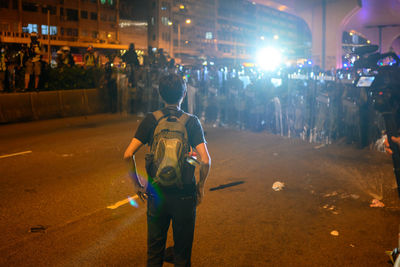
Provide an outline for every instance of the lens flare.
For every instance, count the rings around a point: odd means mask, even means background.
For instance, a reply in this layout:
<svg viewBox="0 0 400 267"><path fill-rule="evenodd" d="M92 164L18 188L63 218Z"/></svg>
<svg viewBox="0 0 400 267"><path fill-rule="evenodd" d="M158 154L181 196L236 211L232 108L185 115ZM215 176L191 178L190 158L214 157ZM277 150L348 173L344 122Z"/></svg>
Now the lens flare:
<svg viewBox="0 0 400 267"><path fill-rule="evenodd" d="M138 168L137 171L138 180L143 187L147 188L146 193L150 196L158 203L160 203L164 201L164 197L161 190L160 189L157 185L158 184L149 183L148 178L147 172L145 170ZM133 198L129 197L128 198L129 202L132 206L137 207L138 207L138 203ZM132 180L133 180L135 176L134 176L132 172L130 170L129 175Z"/></svg>
<svg viewBox="0 0 400 267"><path fill-rule="evenodd" d="M133 207L138 208L139 207L137 202L131 197L128 197L129 202Z"/></svg>
<svg viewBox="0 0 400 267"><path fill-rule="evenodd" d="M258 58L257 62L261 69L268 71L272 71L276 69L281 65L282 61L282 56L279 50L273 47L267 47L263 49L258 53Z"/></svg>

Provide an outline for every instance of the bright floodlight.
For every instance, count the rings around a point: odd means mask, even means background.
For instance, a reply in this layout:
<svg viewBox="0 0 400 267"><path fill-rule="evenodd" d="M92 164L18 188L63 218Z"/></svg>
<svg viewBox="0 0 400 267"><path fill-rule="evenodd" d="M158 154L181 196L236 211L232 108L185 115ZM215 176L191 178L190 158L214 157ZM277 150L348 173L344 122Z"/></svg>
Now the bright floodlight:
<svg viewBox="0 0 400 267"><path fill-rule="evenodd" d="M275 48L271 47L268 47L261 50L258 55L257 60L258 65L264 70L271 71L276 69L282 62L282 56L279 50Z"/></svg>

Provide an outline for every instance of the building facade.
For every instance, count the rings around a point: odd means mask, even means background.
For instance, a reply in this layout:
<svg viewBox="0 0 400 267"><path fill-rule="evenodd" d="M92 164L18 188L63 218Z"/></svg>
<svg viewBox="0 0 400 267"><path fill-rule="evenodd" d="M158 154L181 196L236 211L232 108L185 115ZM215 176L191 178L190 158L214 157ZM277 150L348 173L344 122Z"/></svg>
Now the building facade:
<svg viewBox="0 0 400 267"><path fill-rule="evenodd" d="M25 43L29 42L29 33L35 32L39 34L40 39L45 46L50 39L51 45L58 46L67 45L71 46L84 47L91 43L96 47L111 48L118 48L120 43L119 22L119 14L118 10L119 0L34 0L0 0L0 41L6 43Z"/></svg>
<svg viewBox="0 0 400 267"><path fill-rule="evenodd" d="M173 56L179 58L221 58L233 61L251 61L260 47L271 45L285 47L285 54L293 58L306 58L310 52L311 44L311 35L305 22L296 16L269 7L244 0L151 0L149 4L149 41L149 45L163 49Z"/></svg>
<svg viewBox="0 0 400 267"><path fill-rule="evenodd" d="M119 4L120 16L119 24L120 28L120 40L119 40L121 44L127 44L134 43L136 49L139 49L143 51L147 49L148 45L148 26L147 19L148 17L147 0L120 0Z"/></svg>

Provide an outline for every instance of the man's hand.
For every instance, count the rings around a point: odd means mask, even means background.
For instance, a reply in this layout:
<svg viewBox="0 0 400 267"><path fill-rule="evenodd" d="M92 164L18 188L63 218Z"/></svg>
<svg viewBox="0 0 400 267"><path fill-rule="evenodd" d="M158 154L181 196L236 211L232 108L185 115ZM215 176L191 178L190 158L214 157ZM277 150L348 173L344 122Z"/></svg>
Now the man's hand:
<svg viewBox="0 0 400 267"><path fill-rule="evenodd" d="M197 205L199 205L202 201L204 194L204 185L209 173L211 163L211 159L208 153L207 147L205 143L202 143L196 146L196 150L198 153L200 157L199 179L199 180L196 186L197 201Z"/></svg>
<svg viewBox="0 0 400 267"><path fill-rule="evenodd" d="M387 139L385 139L385 143L384 141L386 153L390 154L391 156L393 153L394 152L390 149L390 145ZM392 136L391 138L394 143L400 146L400 137L396 137Z"/></svg>
<svg viewBox="0 0 400 267"><path fill-rule="evenodd" d="M148 196L146 192L146 188L144 187L138 187L137 192L138 193L136 193L142 202L146 202L144 201L148 199Z"/></svg>
<svg viewBox="0 0 400 267"><path fill-rule="evenodd" d="M204 183L197 183L196 188L196 194L197 198L196 205L198 206L202 201L204 194Z"/></svg>

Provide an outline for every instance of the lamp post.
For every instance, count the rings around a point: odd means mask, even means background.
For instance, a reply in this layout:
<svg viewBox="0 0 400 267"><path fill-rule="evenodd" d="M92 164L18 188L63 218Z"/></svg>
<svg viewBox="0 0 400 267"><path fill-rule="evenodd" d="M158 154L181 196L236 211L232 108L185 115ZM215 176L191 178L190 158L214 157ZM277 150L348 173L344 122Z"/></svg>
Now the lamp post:
<svg viewBox="0 0 400 267"><path fill-rule="evenodd" d="M48 29L47 27L48 33L48 63L50 67L51 64L51 55L50 38L50 9L51 8L47 7L47 25Z"/></svg>
<svg viewBox="0 0 400 267"><path fill-rule="evenodd" d="M170 27L169 34L170 39L169 42L169 53L172 59L173 58L174 58L173 40L173 29L172 25L173 25L172 21L168 21L168 26Z"/></svg>
<svg viewBox="0 0 400 267"><path fill-rule="evenodd" d="M181 27L179 22L178 24L178 50L181 57Z"/></svg>
<svg viewBox="0 0 400 267"><path fill-rule="evenodd" d="M178 28L178 49L181 56L182 51L181 50L181 24L179 23L177 24ZM187 24L191 24L191 19L186 19L185 22Z"/></svg>
<svg viewBox="0 0 400 267"><path fill-rule="evenodd" d="M50 39L50 6L49 6L45 4L36 4L36 6L43 8L41 9L46 8L47 10L47 28L48 48L48 60L49 66L51 63L51 56Z"/></svg>

